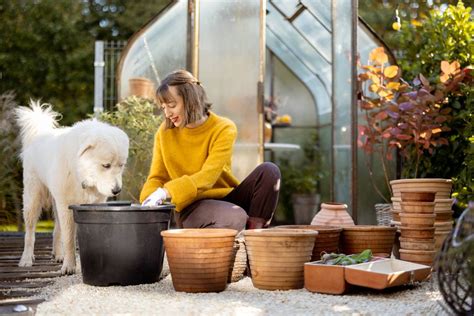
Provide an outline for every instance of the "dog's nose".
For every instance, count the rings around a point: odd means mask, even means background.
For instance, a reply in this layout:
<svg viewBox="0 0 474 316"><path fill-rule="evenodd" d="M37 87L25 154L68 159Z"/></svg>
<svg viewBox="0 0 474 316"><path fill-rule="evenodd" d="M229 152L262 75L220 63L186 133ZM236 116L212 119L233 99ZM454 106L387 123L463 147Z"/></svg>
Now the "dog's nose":
<svg viewBox="0 0 474 316"><path fill-rule="evenodd" d="M121 188L117 186L115 186L112 190L113 195L116 195L120 193L121 192Z"/></svg>

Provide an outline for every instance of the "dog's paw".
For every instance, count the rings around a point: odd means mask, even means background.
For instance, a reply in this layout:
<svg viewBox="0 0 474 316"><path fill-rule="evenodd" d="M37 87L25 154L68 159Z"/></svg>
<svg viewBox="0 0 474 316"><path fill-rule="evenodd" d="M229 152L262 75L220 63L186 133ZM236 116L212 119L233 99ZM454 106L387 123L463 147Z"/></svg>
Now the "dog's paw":
<svg viewBox="0 0 474 316"><path fill-rule="evenodd" d="M55 263L56 262L62 263L64 260L64 255L62 254L55 254L53 251L52 255L54 259Z"/></svg>
<svg viewBox="0 0 474 316"><path fill-rule="evenodd" d="M67 263L67 261L64 261L61 270L61 274L64 275L68 275L75 274L76 271L75 264Z"/></svg>
<svg viewBox="0 0 474 316"><path fill-rule="evenodd" d="M23 253L23 254L18 265L20 267L30 267L33 265L34 259L34 255L32 254L27 254Z"/></svg>

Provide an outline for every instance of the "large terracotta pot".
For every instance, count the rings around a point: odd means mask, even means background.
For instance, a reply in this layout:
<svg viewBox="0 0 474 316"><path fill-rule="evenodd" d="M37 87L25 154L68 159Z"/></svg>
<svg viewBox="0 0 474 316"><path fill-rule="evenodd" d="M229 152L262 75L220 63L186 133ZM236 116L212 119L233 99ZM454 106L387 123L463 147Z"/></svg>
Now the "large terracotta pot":
<svg viewBox="0 0 474 316"><path fill-rule="evenodd" d="M308 225L284 225L275 227L275 229L307 229L314 230L318 232L315 242L312 255L311 261L316 261L320 260L321 254L323 251L327 253L338 253L339 251L340 236L342 231L342 227L330 226Z"/></svg>
<svg viewBox="0 0 474 316"><path fill-rule="evenodd" d="M436 192L435 199L446 199L450 198L452 183L451 179L431 178L417 178L413 179L402 179L389 181L392 187L393 196L397 198L401 198L401 191L406 192L427 191Z"/></svg>
<svg viewBox="0 0 474 316"><path fill-rule="evenodd" d="M254 287L267 290L280 290L299 289L303 287L304 283L304 263L310 262L316 236L318 232L311 230L287 229L257 229L243 231L250 265L251 276Z"/></svg>
<svg viewBox="0 0 474 316"><path fill-rule="evenodd" d="M341 242L342 252L346 254L352 254L359 253L367 249L371 249L372 253L386 256L391 254L397 228L393 227L369 225L358 225L354 226L348 226L343 228Z"/></svg>
<svg viewBox="0 0 474 316"><path fill-rule="evenodd" d="M191 292L218 292L222 291L226 288L233 251L235 237L238 231L230 229L179 229L164 231L161 233L163 237L172 279L173 285L176 291Z"/></svg>
<svg viewBox="0 0 474 316"><path fill-rule="evenodd" d="M340 227L349 226L354 226L354 222L347 210L348 209L346 204L330 202L322 203L320 211L315 215L310 225L336 226L342 226Z"/></svg>
<svg viewBox="0 0 474 316"><path fill-rule="evenodd" d="M155 90L154 83L150 80L146 78L138 77L134 78L130 78L129 81L129 95L133 95L153 100L155 99Z"/></svg>

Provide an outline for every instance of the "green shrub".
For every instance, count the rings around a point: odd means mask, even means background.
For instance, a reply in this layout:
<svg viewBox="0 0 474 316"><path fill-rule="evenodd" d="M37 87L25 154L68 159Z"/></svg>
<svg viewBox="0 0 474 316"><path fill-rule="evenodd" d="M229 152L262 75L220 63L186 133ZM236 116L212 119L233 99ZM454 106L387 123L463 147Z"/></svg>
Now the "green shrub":
<svg viewBox="0 0 474 316"><path fill-rule="evenodd" d="M14 123L14 118L13 111L18 105L15 100L15 94L12 92L6 92L0 95L0 161L2 161L2 166L0 169L0 224L11 224L15 223L19 225L21 221L20 215L21 211L22 181L22 169L21 162L19 158L19 153L21 144L19 136L19 129Z"/></svg>
<svg viewBox="0 0 474 316"><path fill-rule="evenodd" d="M422 73L434 85L438 84L441 61L458 61L462 69L474 65L474 22L471 14L472 8L464 6L461 0L456 6L451 5L443 12L435 10L431 12L429 16L415 24L404 22L399 35L401 45L398 49L402 52L398 60L405 78L414 78L415 74ZM432 155L424 155L420 162L419 177L428 177L453 178L454 192L453 196L457 198L462 209L466 208L468 200L474 200L474 185L473 181L474 167L473 159L474 117L474 88L472 84L466 84L461 87L460 93L450 94L443 108L450 108L452 119L449 124L450 130L443 132L443 137L448 138L448 145L436 148Z"/></svg>
<svg viewBox="0 0 474 316"><path fill-rule="evenodd" d="M130 141L130 146L128 162L123 177L123 189L119 199L131 200L135 202L139 201L139 194L148 174L152 156L153 148L154 136L162 120L161 115L155 115L156 105L150 100L134 96L131 96L118 103L116 111L100 113L99 119L119 127L125 131L129 137Z"/></svg>

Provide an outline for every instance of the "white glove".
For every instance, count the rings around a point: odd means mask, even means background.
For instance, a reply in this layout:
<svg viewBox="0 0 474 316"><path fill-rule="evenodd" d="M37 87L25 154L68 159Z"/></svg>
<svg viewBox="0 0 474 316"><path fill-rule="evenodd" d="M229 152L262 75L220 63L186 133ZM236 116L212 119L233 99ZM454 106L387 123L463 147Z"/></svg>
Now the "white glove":
<svg viewBox="0 0 474 316"><path fill-rule="evenodd" d="M166 199L167 195L165 190L162 188L158 188L158 189L146 198L142 204L142 206L154 206L162 204Z"/></svg>

